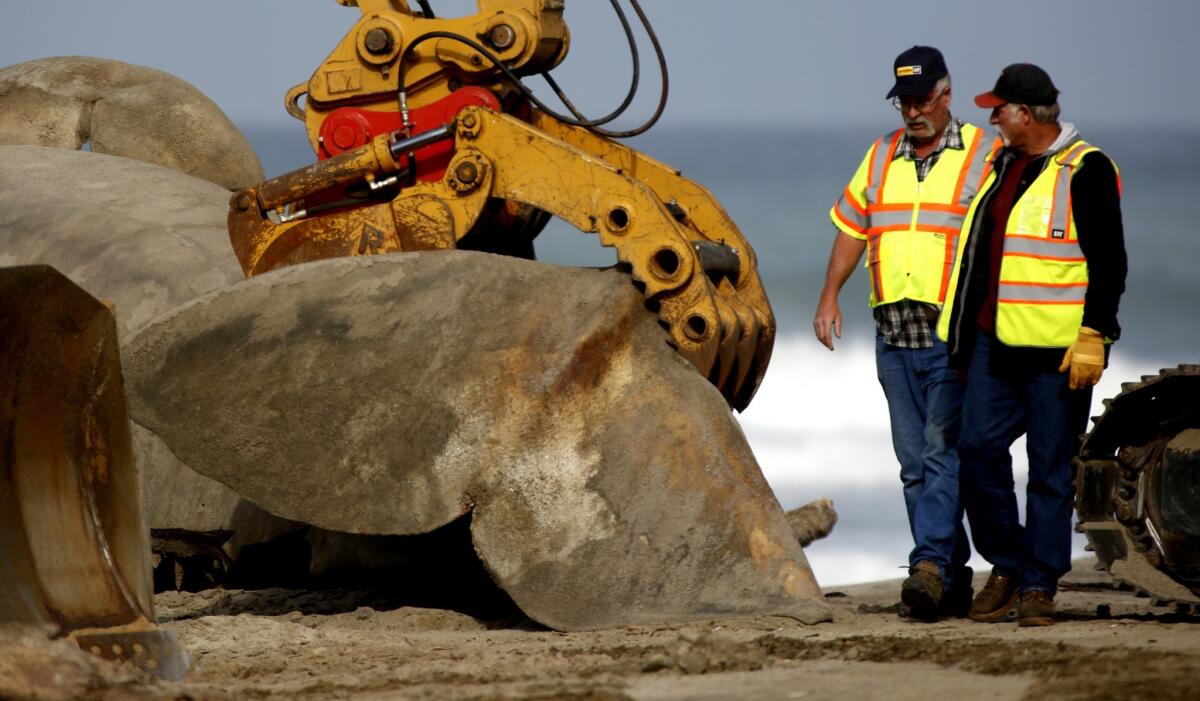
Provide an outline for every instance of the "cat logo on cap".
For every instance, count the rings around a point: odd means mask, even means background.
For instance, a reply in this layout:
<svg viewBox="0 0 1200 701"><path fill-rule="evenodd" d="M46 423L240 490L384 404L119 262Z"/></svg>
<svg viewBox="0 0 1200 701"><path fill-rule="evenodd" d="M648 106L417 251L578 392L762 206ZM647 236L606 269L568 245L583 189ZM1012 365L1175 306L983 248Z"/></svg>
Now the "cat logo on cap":
<svg viewBox="0 0 1200 701"><path fill-rule="evenodd" d="M913 65L911 66L903 66L896 68L896 77L914 76L922 74L922 65Z"/></svg>

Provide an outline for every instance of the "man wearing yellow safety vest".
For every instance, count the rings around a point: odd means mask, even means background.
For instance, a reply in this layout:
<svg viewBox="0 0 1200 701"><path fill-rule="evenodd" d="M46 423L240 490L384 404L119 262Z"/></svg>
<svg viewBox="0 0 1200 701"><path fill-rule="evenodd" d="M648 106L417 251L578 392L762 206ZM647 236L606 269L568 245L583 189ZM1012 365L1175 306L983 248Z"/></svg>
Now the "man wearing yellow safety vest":
<svg viewBox="0 0 1200 701"><path fill-rule="evenodd" d="M1058 91L1045 71L1031 64L1014 64L1005 68L992 91L975 97L977 106L992 109L990 122L998 127L1006 146L988 157L994 168L965 218L948 295L936 332L948 343L952 365L967 370L960 444L962 495L977 551L994 566L990 578L972 604L970 619L988 622L1006 619L1015 611L1022 626L1054 624L1057 580L1070 569L1072 498L1070 460L1085 429L1092 388L1105 368L1108 344L1119 336L1117 310L1127 271L1120 206L1120 180L1113 161L1082 139L1071 123L1059 123ZM1026 434L1029 464L1025 525L1019 522L1009 447L1021 435Z"/></svg>
<svg viewBox="0 0 1200 701"><path fill-rule="evenodd" d="M887 96L903 118L904 127L875 140L830 214L837 231L814 323L816 337L833 351L833 336L841 337L842 317L838 303L839 292L866 251L876 331L877 374L888 403L893 445L897 456L914 547L909 556L910 575L901 587L901 597L915 617L932 621L940 614L965 616L972 597L968 542L962 524L956 445L958 439L963 391L962 378L949 367L945 344L933 337L932 324L945 297L958 234L968 208L989 168L983 157L1000 144L993 136L950 115L951 83L941 52L931 47L915 46L899 55L894 63L895 84Z"/></svg>

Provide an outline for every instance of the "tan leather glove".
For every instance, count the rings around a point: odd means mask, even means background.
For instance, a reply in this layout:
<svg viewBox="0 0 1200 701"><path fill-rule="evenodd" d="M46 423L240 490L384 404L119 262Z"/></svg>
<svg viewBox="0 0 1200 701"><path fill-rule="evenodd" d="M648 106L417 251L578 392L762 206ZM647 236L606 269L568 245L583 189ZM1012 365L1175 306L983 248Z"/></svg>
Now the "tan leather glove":
<svg viewBox="0 0 1200 701"><path fill-rule="evenodd" d="M1069 386L1072 390L1094 386L1100 380L1104 367L1104 345L1102 333L1088 327L1081 327L1076 340L1065 352L1059 371L1064 372L1069 369Z"/></svg>

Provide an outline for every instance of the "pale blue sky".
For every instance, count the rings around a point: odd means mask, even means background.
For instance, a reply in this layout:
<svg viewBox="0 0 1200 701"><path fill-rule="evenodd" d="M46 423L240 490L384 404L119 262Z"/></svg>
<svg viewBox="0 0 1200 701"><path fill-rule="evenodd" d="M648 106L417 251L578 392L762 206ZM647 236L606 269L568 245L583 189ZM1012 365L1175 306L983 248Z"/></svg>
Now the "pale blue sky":
<svg viewBox="0 0 1200 701"><path fill-rule="evenodd" d="M785 123L799 125L876 124L893 118L884 100L893 56L916 42L941 47L955 79L957 114L972 120L985 118L968 98L990 87L1003 65L1026 60L1045 66L1063 92L1064 118L1089 126L1194 126L1200 102L1193 35L1200 23L1200 2L1185 0L1134 3L1111 0L1009 0L1003 3L852 1L816 3L793 0L644 0L644 5L664 43L671 68L671 101L664 121L739 124ZM359 12L330 0L206 0L186 3L143 0L5 0L0 35L0 66L52 55L92 55L141 64L174 73L199 87L240 123L289 122L281 107L284 90L306 79L357 18ZM608 1L567 0L567 18L573 33L573 51L556 75L588 112L608 111L627 85L628 58ZM656 94L652 54L644 53L649 80L631 120L650 111ZM475 3L465 0L431 0L435 11L446 16L472 12Z"/></svg>

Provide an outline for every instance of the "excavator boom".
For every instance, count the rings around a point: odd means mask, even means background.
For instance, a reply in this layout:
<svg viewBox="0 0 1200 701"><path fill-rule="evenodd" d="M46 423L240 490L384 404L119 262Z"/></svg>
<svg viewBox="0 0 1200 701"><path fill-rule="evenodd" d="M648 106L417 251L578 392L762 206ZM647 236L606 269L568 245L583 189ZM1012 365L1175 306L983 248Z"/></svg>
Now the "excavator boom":
<svg viewBox="0 0 1200 701"><path fill-rule="evenodd" d="M560 0L481 0L477 16L437 21L412 14L402 3L389 11L387 2L357 3L364 16L307 83L308 109L302 112L319 162L234 194L229 217L230 239L247 276L299 262L330 257L456 248L468 241L509 239L514 249L537 232L550 214L612 246L670 334L670 342L740 410L749 405L769 362L776 327L750 244L708 192L676 170L580 125L571 124L529 104L511 83L513 71L540 72L560 62L568 45ZM345 90L333 91L328 87L350 74ZM504 74L489 59L504 61Z"/></svg>

